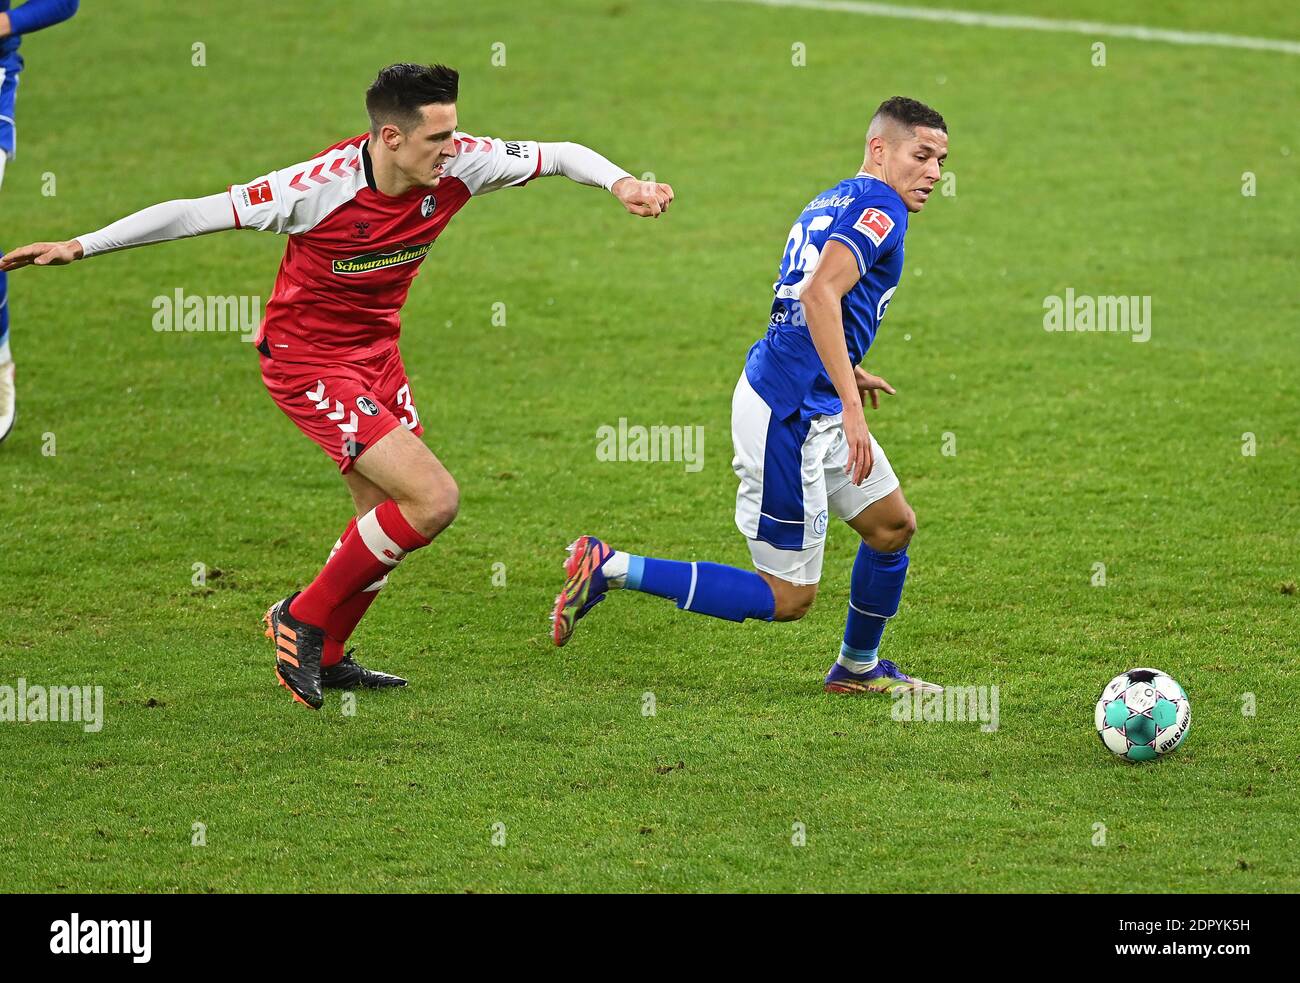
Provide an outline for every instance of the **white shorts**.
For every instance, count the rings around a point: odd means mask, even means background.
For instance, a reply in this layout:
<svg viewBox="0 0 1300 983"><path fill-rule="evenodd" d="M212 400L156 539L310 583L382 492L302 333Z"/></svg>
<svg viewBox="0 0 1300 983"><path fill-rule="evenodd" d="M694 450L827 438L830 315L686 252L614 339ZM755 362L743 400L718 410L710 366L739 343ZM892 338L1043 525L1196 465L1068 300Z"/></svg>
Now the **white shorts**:
<svg viewBox="0 0 1300 983"><path fill-rule="evenodd" d="M900 486L887 457L872 435L872 471L855 487L844 470L848 460L848 446L843 432L842 414L803 420L796 416L783 421L774 418L771 409L742 374L734 391L732 411L733 467L739 480L736 509L736 526L748 539L755 568L800 586L819 583L829 513L847 522Z"/></svg>

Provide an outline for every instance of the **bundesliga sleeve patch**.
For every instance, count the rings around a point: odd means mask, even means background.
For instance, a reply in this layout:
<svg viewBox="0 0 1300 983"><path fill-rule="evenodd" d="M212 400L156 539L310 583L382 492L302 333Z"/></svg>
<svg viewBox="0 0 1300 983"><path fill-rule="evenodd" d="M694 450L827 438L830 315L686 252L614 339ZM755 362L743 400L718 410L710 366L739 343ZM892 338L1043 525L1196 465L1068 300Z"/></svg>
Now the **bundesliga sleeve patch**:
<svg viewBox="0 0 1300 983"><path fill-rule="evenodd" d="M268 203L273 200L273 192L270 184L268 180L263 180L247 188L247 197L249 205L256 205Z"/></svg>
<svg viewBox="0 0 1300 983"><path fill-rule="evenodd" d="M876 246L880 246L894 226L894 221L887 213L875 208L867 208L854 224L853 228L867 236Z"/></svg>

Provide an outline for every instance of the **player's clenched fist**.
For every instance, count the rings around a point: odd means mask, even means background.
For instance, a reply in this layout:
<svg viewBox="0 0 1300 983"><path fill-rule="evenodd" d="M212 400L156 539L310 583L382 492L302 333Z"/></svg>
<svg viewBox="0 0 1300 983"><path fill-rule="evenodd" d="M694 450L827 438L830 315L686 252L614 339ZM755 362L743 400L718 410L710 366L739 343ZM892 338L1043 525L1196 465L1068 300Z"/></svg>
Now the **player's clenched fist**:
<svg viewBox="0 0 1300 983"><path fill-rule="evenodd" d="M639 181L634 178L626 177L616 182L611 189L629 212L635 215L647 217L657 217L667 210L674 197L673 189L667 184L650 181Z"/></svg>
<svg viewBox="0 0 1300 983"><path fill-rule="evenodd" d="M83 257L83 248L76 239L62 242L45 242L29 244L9 252L0 258L0 271L8 271L30 265L65 265Z"/></svg>

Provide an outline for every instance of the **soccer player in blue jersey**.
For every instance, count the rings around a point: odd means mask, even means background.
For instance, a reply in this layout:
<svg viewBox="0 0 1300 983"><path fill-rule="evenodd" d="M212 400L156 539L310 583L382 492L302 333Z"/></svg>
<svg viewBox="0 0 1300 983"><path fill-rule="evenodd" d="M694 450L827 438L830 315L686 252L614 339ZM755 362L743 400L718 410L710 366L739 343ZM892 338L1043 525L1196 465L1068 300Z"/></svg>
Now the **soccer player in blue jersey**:
<svg viewBox="0 0 1300 983"><path fill-rule="evenodd" d="M15 107L18 79L24 63L18 52L22 36L67 20L77 12L79 0L29 0L16 9L10 10L10 0L0 0L0 183L2 183L6 164L16 153ZM6 273L0 270L0 443L11 433L16 416L14 381L14 367L9 344L9 314Z"/></svg>
<svg viewBox="0 0 1300 983"><path fill-rule="evenodd" d="M825 691L843 693L933 692L942 687L911 677L877 654L886 622L897 611L908 566L907 546L917 525L891 466L865 424L863 395L877 408L879 392L895 393L887 381L859 368L901 279L909 214L922 211L940 177L948 146L946 122L936 111L912 99L894 97L881 104L870 122L863 168L810 201L793 226L783 252L768 331L750 350L732 401L733 467L739 479L735 523L747 538L756 572L708 562L684 562L629 555L585 534L570 547L565 586L553 610L553 639L558 646L568 642L578 621L614 589L629 589L673 599L679 608L728 620L796 621L809 611L821 576L828 515L843 519L862 539L853 568L847 621L840 653L824 680Z"/></svg>

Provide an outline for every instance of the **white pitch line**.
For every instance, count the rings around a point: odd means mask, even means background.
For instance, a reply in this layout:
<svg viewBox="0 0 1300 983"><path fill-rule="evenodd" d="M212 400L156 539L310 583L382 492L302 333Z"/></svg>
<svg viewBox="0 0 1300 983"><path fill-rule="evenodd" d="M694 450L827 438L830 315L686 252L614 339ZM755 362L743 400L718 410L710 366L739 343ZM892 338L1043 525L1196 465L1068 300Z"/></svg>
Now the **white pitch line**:
<svg viewBox="0 0 1300 983"><path fill-rule="evenodd" d="M773 7L801 8L871 16L918 20L997 28L1076 33L1104 37L1114 37L1188 45L1224 47L1278 52L1300 56L1300 42L1287 40L1214 33L1193 32L1151 27L1073 20L1060 20L1029 16L996 14L937 8L915 7L855 0L720 0L726 2L758 4Z"/></svg>

